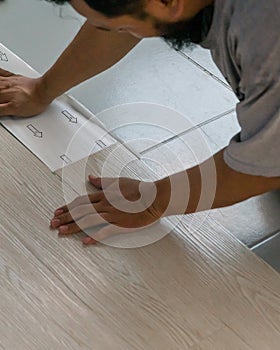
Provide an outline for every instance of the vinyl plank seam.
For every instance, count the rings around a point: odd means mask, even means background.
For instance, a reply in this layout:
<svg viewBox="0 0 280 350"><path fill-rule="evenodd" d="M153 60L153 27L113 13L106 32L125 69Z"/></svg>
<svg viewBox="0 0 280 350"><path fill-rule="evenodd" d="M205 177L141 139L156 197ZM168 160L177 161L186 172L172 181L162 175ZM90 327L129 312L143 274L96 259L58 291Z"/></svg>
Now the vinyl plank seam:
<svg viewBox="0 0 280 350"><path fill-rule="evenodd" d="M265 243L273 238L274 238L280 234L280 233L279 229L266 236L265 239L261 239L254 244L248 247L252 250Z"/></svg>
<svg viewBox="0 0 280 350"><path fill-rule="evenodd" d="M212 73L207 69L200 64L185 53L183 51L179 50L177 50L178 54L179 54L189 61L191 63L201 70L206 74L222 85L229 90L233 92L233 91L230 85L221 80L219 77Z"/></svg>
<svg viewBox="0 0 280 350"><path fill-rule="evenodd" d="M235 112L236 108L233 108L217 115L205 121L194 126L189 129L182 132L163 141L140 152L141 157L142 156L161 147L161 146L171 142L192 132L193 131L200 129L205 126L218 120L223 118L234 112Z"/></svg>

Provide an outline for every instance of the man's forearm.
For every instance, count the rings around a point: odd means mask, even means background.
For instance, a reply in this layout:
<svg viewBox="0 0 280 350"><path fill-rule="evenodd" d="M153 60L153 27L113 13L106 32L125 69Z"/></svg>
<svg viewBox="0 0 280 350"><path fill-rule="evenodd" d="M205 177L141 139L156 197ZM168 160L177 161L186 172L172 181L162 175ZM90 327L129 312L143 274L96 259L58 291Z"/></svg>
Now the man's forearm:
<svg viewBox="0 0 280 350"><path fill-rule="evenodd" d="M125 56L140 40L128 34L120 33L107 32L97 29L92 25L86 22L74 39L58 59L54 65L39 79L46 102L50 102L55 98L71 88L111 67Z"/></svg>
<svg viewBox="0 0 280 350"><path fill-rule="evenodd" d="M230 168L225 162L223 158L224 149L201 164L185 171L180 172L158 182L158 189L163 195L160 202L164 205L163 211L166 209L165 216L173 215L188 214L200 211L230 206L255 196L280 188L280 177L266 177L249 175L238 172ZM169 208L165 203L169 203Z"/></svg>

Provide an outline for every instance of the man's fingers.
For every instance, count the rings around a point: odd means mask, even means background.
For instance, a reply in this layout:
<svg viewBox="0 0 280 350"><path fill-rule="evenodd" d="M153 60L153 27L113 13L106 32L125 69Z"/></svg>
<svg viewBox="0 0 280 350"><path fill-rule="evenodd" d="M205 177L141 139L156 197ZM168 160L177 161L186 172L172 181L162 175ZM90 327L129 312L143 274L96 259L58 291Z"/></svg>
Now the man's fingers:
<svg viewBox="0 0 280 350"><path fill-rule="evenodd" d="M106 219L102 218L107 214L92 214L82 218L74 223L69 224L67 225L63 225L58 227L58 231L60 235L69 235L78 233L82 231L82 232L86 233L93 229L93 227L108 223L107 222Z"/></svg>
<svg viewBox="0 0 280 350"><path fill-rule="evenodd" d="M7 77L13 76L14 74L8 71L1 68L0 69L0 76Z"/></svg>
<svg viewBox="0 0 280 350"><path fill-rule="evenodd" d="M5 79L6 80L2 79L2 81L0 78L0 91L1 93L4 89L5 91L10 88L11 88L11 83Z"/></svg>
<svg viewBox="0 0 280 350"><path fill-rule="evenodd" d="M121 228L113 225L107 225L102 228L95 234L91 237L87 237L83 239L83 244L88 245L92 245L98 243L96 242L101 242L110 237L123 233L129 233L134 231L130 229Z"/></svg>
<svg viewBox="0 0 280 350"><path fill-rule="evenodd" d="M0 106L0 116L6 116L14 114L12 112L13 104L10 102L6 102L8 103L1 103Z"/></svg>
<svg viewBox="0 0 280 350"><path fill-rule="evenodd" d="M74 221L76 221L88 215L97 214L98 214L98 212L94 206L93 204L85 204L87 205L82 205L74 208L69 211L64 213L60 215L55 216L51 221L51 228L55 229L56 228L62 225L68 224ZM100 212L103 212L102 208L100 208Z"/></svg>
<svg viewBox="0 0 280 350"><path fill-rule="evenodd" d="M98 242L97 241L93 239L94 238L87 236L89 237L84 238L83 240L83 244L87 246L94 245Z"/></svg>
<svg viewBox="0 0 280 350"><path fill-rule="evenodd" d="M102 197L102 194L98 192L97 193L78 197L70 203L59 208L54 212L55 217L72 210L76 207L89 204L92 203L96 203L100 201Z"/></svg>
<svg viewBox="0 0 280 350"><path fill-rule="evenodd" d="M112 178L104 178L96 177L92 175L89 175L89 181L92 185L98 189L104 189L116 182L118 181L118 179Z"/></svg>

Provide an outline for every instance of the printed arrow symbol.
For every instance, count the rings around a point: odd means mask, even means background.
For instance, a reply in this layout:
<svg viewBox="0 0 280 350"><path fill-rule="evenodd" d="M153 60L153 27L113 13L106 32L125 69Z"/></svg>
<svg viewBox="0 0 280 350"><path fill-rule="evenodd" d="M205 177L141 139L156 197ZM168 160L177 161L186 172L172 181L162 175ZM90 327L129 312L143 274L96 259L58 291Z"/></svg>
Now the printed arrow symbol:
<svg viewBox="0 0 280 350"><path fill-rule="evenodd" d="M6 54L0 51L0 57L1 61L6 61L7 63L8 59L8 58Z"/></svg>
<svg viewBox="0 0 280 350"><path fill-rule="evenodd" d="M71 159L64 154L63 155L59 157L67 164L72 163Z"/></svg>
<svg viewBox="0 0 280 350"><path fill-rule="evenodd" d="M30 123L27 127L33 134L35 137L41 138L43 137L43 133L38 130L38 129L31 124Z"/></svg>
<svg viewBox="0 0 280 350"><path fill-rule="evenodd" d="M66 110L65 110L61 112L68 120L69 122L73 123L77 123L77 121L78 119L69 112Z"/></svg>
<svg viewBox="0 0 280 350"><path fill-rule="evenodd" d="M96 143L99 147L103 149L104 147L105 149L106 145L102 140L98 140L97 142L96 140Z"/></svg>

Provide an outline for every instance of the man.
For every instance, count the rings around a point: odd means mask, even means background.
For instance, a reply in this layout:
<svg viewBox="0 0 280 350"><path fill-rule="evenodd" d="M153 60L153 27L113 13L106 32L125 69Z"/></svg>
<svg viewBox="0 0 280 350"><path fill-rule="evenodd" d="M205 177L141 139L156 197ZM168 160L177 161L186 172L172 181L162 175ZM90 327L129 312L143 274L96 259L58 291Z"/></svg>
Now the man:
<svg viewBox="0 0 280 350"><path fill-rule="evenodd" d="M39 79L29 79L1 70L0 89L0 115L31 116L43 111L52 100L72 87L110 67L130 51L143 37L160 36L176 49L186 46L192 42L199 43L204 47L210 49L214 60L232 87L240 101L237 106L237 116L242 129L240 134L235 136L227 148L214 155L217 175L215 196L212 204L199 203L199 210L229 206L265 192L280 188L280 159L278 155L280 148L279 136L280 132L280 4L278 0L107 0L73 0L69 3L81 14L88 19L74 40L50 70ZM84 244L91 244L103 239L112 234L145 226L157 221L162 216L195 212L198 206L202 184L200 172L211 168L212 158L200 165L156 182L151 183L122 178L119 182L123 197L117 191L117 180L89 177L90 182L99 189L98 194L78 198L69 205L58 208L50 225L64 235L76 233L106 222L94 238L88 237L84 239ZM144 206L137 212L118 209L128 200L132 207L140 202ZM154 201L145 207L156 188L157 192ZM176 200L170 200L171 192L171 183L177 185L172 187L172 195ZM105 196L106 192L111 194L112 201ZM67 2L58 0L52 2L61 3Z"/></svg>

